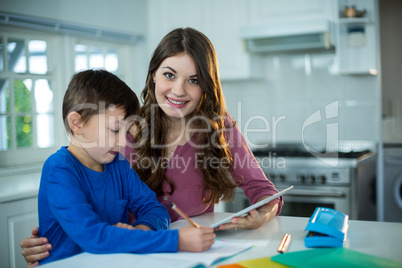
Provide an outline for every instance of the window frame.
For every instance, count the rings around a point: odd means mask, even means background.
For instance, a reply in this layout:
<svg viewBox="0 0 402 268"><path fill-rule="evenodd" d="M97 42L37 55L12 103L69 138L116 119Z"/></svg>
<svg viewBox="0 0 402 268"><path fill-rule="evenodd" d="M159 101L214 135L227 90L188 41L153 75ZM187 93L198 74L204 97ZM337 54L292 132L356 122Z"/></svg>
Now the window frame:
<svg viewBox="0 0 402 268"><path fill-rule="evenodd" d="M113 49L118 54L118 69L114 73L129 85L136 84L136 88L130 86L136 93L139 98L139 85L143 86L143 81L144 76L140 73L132 71L142 65L143 54L141 48L140 50L132 44L127 44L109 41L100 41L63 34L45 32L33 30L28 30L18 27L0 25L0 29L1 33L9 38L15 38L27 40L45 40L47 43L48 71L46 75L38 75L25 73L20 77L45 77L51 81L51 86L53 93L54 138L54 146L49 148L16 148L6 151L0 151L0 175L6 173L10 170L20 170L31 166L37 169L42 166L45 160L62 146L66 146L70 143L65 130L62 118L62 102L67 86L75 72L75 45L78 44ZM1 79L10 74L20 76L18 73L11 72L4 70L1 75ZM134 60L136 57L140 57L138 61Z"/></svg>
<svg viewBox="0 0 402 268"><path fill-rule="evenodd" d="M26 73L17 73L10 71L5 68L0 74L0 79L7 79L11 80L16 79L45 79L50 81L53 94L53 106L54 128L54 146L47 148L38 148L35 141L33 147L27 148L17 148L13 145L8 151L0 151L0 168L43 163L48 156L61 144L63 139L60 137L57 125L58 121L57 119L60 112L58 97L59 99L59 88L60 72L55 72L56 61L53 47L57 46L60 36L41 32L23 30L15 27L10 27L0 26L2 35L8 38L22 39L26 42L30 40L43 40L47 42L47 58L48 70L46 74L32 74L28 72L28 65ZM34 140L36 136L36 119L33 117L32 122ZM7 56L7 51L5 51L3 56ZM36 115L35 110L31 114ZM15 116L15 114L12 110L11 113ZM12 143L16 143L15 139Z"/></svg>

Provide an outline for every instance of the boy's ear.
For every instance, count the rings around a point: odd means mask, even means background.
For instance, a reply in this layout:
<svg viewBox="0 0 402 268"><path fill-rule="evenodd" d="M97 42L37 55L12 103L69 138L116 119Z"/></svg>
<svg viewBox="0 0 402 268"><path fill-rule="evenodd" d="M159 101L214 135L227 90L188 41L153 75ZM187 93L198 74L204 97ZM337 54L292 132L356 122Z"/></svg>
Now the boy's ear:
<svg viewBox="0 0 402 268"><path fill-rule="evenodd" d="M68 122L70 128L74 134L81 134L82 132L83 122L82 124L81 118L82 118L80 114L74 111L70 113L67 118Z"/></svg>

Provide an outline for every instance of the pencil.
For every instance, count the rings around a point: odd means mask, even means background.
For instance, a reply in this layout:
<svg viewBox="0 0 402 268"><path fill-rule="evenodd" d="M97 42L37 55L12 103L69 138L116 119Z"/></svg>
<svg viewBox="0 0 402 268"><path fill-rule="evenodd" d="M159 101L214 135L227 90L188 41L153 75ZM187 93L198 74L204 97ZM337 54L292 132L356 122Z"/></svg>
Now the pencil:
<svg viewBox="0 0 402 268"><path fill-rule="evenodd" d="M170 205L172 208L174 210L182 217L188 221L191 225L197 228L200 228L200 226L192 220L179 208L172 202L171 201Z"/></svg>
<svg viewBox="0 0 402 268"><path fill-rule="evenodd" d="M287 249L289 245L291 239L291 235L286 233L283 237L281 241L277 250L278 252L282 253L286 252Z"/></svg>

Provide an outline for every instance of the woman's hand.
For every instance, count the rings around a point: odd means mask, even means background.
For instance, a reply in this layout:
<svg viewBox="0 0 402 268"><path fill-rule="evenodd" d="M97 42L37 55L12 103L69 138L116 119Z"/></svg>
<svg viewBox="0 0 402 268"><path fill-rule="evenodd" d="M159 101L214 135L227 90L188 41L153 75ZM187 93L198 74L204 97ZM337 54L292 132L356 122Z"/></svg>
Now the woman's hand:
<svg viewBox="0 0 402 268"><path fill-rule="evenodd" d="M232 219L231 223L223 224L215 228L215 231L221 230L242 229L256 229L260 227L265 223L274 218L278 211L278 207L279 199L276 199L262 206L257 209L251 210L249 214L245 217L236 217ZM270 196L262 196L257 202L258 202Z"/></svg>
<svg viewBox="0 0 402 268"><path fill-rule="evenodd" d="M134 227L136 229L147 231L152 230L152 228L146 225L142 224L139 224Z"/></svg>
<svg viewBox="0 0 402 268"><path fill-rule="evenodd" d="M113 225L113 226L125 229L129 229L132 230L137 229L131 225L119 222L117 224Z"/></svg>
<svg viewBox="0 0 402 268"><path fill-rule="evenodd" d="M39 231L37 227L32 229L32 236L24 239L19 243L22 249L22 254L27 262L28 268L35 267L39 265L38 261L50 256L49 250L52 250L52 245L48 242L47 238L43 237L39 238L38 235Z"/></svg>
<svg viewBox="0 0 402 268"><path fill-rule="evenodd" d="M153 229L148 226L143 224L139 224L135 226L134 226L127 224L119 222L120 223L118 223L112 226L115 226L121 228L132 230L142 230L146 231L151 230Z"/></svg>

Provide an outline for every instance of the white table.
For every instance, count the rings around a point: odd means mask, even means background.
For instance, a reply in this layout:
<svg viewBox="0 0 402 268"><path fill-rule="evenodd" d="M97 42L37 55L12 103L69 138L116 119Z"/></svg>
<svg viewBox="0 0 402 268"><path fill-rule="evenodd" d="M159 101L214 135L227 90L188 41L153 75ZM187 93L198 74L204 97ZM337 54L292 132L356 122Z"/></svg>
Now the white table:
<svg viewBox="0 0 402 268"><path fill-rule="evenodd" d="M307 232L303 231L308 222L309 218L298 217L278 216L258 229L252 230L240 230L222 231L216 232L217 238L225 240L236 241L252 242L255 246L251 249L217 264L219 265L233 263L243 260L278 255L277 248L284 234L287 233L291 234L291 241L287 252L293 252L309 249L304 246L304 239ZM402 262L402 223L392 223L349 220L348 239L344 242L344 247L363 253L369 254L397 261ZM130 254L110 254L96 255L84 253L57 262L56 266L51 263L44 267L95 267L99 268L106 267L152 267L146 264L149 258L136 259L136 263L130 263ZM208 226L226 217L231 213L208 213L191 219L202 225ZM188 225L188 221L182 220L172 224L171 229L177 229ZM139 264L138 260L143 261Z"/></svg>
<svg viewBox="0 0 402 268"><path fill-rule="evenodd" d="M292 252L310 249L305 247L304 241L307 231L304 230L308 222L309 218L305 217L300 217L278 216L273 219L260 228L253 230L240 230L222 231L216 232L217 238L234 241L251 241L255 243L255 247L248 251L233 257L219 264L223 264L234 263L241 260L271 256L278 254L277 249L282 238L285 233L291 234L291 241L289 246L287 252ZM344 244L344 247L363 253L402 262L402 223L378 222L349 220L349 226L347 238ZM208 213L191 219L202 225L209 225L228 216L231 213ZM171 228L174 229L180 228L188 224L186 221L181 220L172 224Z"/></svg>

